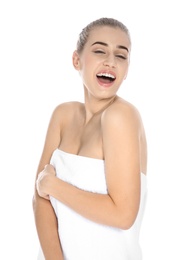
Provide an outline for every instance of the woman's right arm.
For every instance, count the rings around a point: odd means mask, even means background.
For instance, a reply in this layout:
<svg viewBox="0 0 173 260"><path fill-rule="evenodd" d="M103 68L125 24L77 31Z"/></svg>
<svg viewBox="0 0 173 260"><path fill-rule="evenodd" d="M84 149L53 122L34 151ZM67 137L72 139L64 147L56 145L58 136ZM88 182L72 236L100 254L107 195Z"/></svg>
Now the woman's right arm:
<svg viewBox="0 0 173 260"><path fill-rule="evenodd" d="M44 256L46 260L63 260L63 257L59 238L58 231L58 222L51 204L50 201L42 198L38 194L35 187L35 193L33 199L33 208L35 220L36 227L40 243ZM57 107L53 113L48 127L47 133L43 150L36 176L36 180L39 173L44 169L45 165L50 163L51 156L53 152L58 146L60 142L60 124L61 126L60 118L61 112L61 108Z"/></svg>

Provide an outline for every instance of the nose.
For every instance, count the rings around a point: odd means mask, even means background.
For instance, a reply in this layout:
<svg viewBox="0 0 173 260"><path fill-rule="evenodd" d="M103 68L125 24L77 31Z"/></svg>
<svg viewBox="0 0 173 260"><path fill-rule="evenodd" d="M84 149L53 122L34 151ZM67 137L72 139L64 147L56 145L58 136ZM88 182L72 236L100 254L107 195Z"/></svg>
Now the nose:
<svg viewBox="0 0 173 260"><path fill-rule="evenodd" d="M110 55L106 57L103 63L104 66L115 68L116 66L116 60L114 55Z"/></svg>

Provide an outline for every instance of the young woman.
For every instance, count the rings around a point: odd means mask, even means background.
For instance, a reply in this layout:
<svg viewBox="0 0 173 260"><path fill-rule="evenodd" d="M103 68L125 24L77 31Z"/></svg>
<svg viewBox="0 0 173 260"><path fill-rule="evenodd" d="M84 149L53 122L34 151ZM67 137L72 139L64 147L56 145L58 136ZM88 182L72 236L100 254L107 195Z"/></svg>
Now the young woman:
<svg viewBox="0 0 173 260"><path fill-rule="evenodd" d="M48 129L44 147L38 168L36 179L36 188L33 203L36 225L42 253L38 259L58 260L141 260L142 256L139 241L139 233L145 205L147 161L147 147L144 127L139 112L134 106L117 95L117 91L127 76L130 58L131 42L128 30L121 22L111 18L102 18L92 22L81 31L76 49L73 54L73 66L80 74L84 90L84 103L74 102L69 102L58 105L53 112Z"/></svg>

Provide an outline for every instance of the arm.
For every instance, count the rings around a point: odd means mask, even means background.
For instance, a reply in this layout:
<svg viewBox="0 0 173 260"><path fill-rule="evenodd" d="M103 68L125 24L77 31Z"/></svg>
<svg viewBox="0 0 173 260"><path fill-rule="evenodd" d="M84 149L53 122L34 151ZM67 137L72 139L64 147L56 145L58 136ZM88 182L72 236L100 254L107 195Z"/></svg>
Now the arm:
<svg viewBox="0 0 173 260"><path fill-rule="evenodd" d="M138 211L140 199L140 146L139 137L140 133L139 126L139 120L138 115L134 109L125 106L120 108L115 114L115 109L111 108L107 109L102 117L103 147L105 159L105 164L106 178L108 190L108 194L106 195L93 193L81 190L47 173L39 184L39 189L56 198L80 214L89 219L96 222L125 229L128 229L132 225L136 218Z"/></svg>
<svg viewBox="0 0 173 260"><path fill-rule="evenodd" d="M44 255L46 260L63 260L62 252L58 234L58 223L53 209L49 200L43 198L39 196L37 191L35 188L35 192L33 200L33 207L35 219L35 222L40 243ZM44 147L43 151L38 168L36 178L37 180L38 175L43 169L45 165L49 163L52 153L58 145L60 140L60 126L59 128L60 123L58 117L58 109L56 109L53 114L49 125L47 133Z"/></svg>
<svg viewBox="0 0 173 260"><path fill-rule="evenodd" d="M58 224L52 207L49 201L39 197L38 195L35 195L34 202L34 209L35 221L38 235L41 247L46 260L63 260L62 252L58 234Z"/></svg>

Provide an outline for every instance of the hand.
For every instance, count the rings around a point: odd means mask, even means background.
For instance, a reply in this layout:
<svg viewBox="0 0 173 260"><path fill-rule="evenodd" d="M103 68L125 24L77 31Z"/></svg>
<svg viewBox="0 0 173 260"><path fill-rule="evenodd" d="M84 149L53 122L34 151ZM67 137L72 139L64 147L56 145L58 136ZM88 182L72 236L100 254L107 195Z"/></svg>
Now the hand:
<svg viewBox="0 0 173 260"><path fill-rule="evenodd" d="M52 165L48 164L44 167L44 170L39 173L38 176L37 180L36 181L36 188L39 195L41 197L48 200L50 199L49 197L48 190L49 186L49 182L50 178L55 177L56 173L54 167Z"/></svg>

